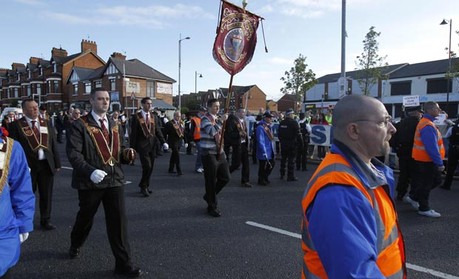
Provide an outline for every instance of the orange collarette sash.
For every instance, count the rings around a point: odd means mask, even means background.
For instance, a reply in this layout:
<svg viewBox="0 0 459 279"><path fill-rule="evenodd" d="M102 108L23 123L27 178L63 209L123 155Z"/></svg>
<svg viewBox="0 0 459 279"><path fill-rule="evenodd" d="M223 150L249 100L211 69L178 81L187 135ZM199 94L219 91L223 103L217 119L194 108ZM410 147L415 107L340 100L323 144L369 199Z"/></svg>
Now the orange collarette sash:
<svg viewBox="0 0 459 279"><path fill-rule="evenodd" d="M236 125L237 128L240 136L242 139L246 139L247 135L247 132L246 132L244 127L242 125L240 120L238 118L238 121Z"/></svg>
<svg viewBox="0 0 459 279"><path fill-rule="evenodd" d="M137 118L140 124L140 126L145 137L149 138L150 137L155 135L155 123L154 116L152 113L148 112L150 117L149 118L150 125L148 126L145 120L141 111L140 111L138 112L137 113Z"/></svg>
<svg viewBox="0 0 459 279"><path fill-rule="evenodd" d="M13 147L14 140L13 139L2 136L2 138L4 142L0 144L0 194L2 193L4 188L7 183L7 179L9 171L9 164Z"/></svg>
<svg viewBox="0 0 459 279"><path fill-rule="evenodd" d="M179 123L176 122L178 121L172 120L173 122L173 126L178 136L178 137L183 138L183 129Z"/></svg>
<svg viewBox="0 0 459 279"><path fill-rule="evenodd" d="M274 139L272 132L270 128L267 124L263 124L263 128L266 133L271 141L275 140Z"/></svg>
<svg viewBox="0 0 459 279"><path fill-rule="evenodd" d="M83 122L91 137L104 164L112 166L119 162L120 145L119 142L119 129L118 125L113 125L113 127L110 127L111 133L111 145L110 147L104 136L100 127L96 126L90 126L88 122L88 116L84 116L79 118Z"/></svg>
<svg viewBox="0 0 459 279"><path fill-rule="evenodd" d="M18 120L18 122L22 129L21 129L33 151L39 151L37 150L41 148L44 149L48 149L49 144L48 143L48 125L47 120L44 119L40 117L39 116L38 120L40 127L40 135L38 139L37 137L28 123L25 117L24 117Z"/></svg>

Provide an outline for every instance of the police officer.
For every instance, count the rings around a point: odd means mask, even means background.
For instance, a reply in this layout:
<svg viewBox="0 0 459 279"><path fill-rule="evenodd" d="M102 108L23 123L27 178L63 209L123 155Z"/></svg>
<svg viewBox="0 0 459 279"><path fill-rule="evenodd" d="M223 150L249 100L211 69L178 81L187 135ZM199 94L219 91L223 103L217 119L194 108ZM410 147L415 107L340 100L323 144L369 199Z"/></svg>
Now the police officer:
<svg viewBox="0 0 459 279"><path fill-rule="evenodd" d="M396 125L397 131L394 138L394 143L399 161L399 177L397 187L397 200L402 200L410 204L409 196L405 196L411 183L410 195L413 196L415 191L411 182L412 176L415 171L414 167L415 163L412 157L413 141L416 128L422 115L422 111L419 105L414 107L406 107L405 111L407 115L401 122Z"/></svg>
<svg viewBox="0 0 459 279"><path fill-rule="evenodd" d="M285 175L286 162L287 164L287 181L297 181L298 179L294 175L294 167L296 150L298 142L302 142L301 135L299 128L299 124L293 119L294 115L293 109L288 109L285 114L285 119L280 122L278 132L278 137L280 141L281 147L281 159L280 174L282 180Z"/></svg>
<svg viewBox="0 0 459 279"><path fill-rule="evenodd" d="M451 134L449 138L448 160L447 163L447 173L443 184L440 188L447 190L450 190L454 174L456 169L458 165L459 155L459 119L454 122L454 126L452 126L451 130Z"/></svg>
<svg viewBox="0 0 459 279"><path fill-rule="evenodd" d="M300 119L298 122L300 126L300 130L302 141L299 145L298 143L297 151L296 164L296 170L299 171L301 167L302 172L303 171L307 171L307 158L308 154L309 144L311 129L309 122L305 115L303 112L299 114Z"/></svg>

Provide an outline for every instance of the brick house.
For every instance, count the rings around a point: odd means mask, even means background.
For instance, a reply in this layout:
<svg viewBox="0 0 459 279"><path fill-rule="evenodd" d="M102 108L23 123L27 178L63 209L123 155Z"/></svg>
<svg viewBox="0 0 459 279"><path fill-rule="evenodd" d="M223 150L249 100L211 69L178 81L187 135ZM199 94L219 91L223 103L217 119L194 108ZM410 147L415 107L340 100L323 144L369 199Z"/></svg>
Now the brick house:
<svg viewBox="0 0 459 279"><path fill-rule="evenodd" d="M291 108L292 109L296 112L300 111L301 107L301 102L299 102L296 95L292 94L284 94L277 102L277 106L278 111L283 112Z"/></svg>

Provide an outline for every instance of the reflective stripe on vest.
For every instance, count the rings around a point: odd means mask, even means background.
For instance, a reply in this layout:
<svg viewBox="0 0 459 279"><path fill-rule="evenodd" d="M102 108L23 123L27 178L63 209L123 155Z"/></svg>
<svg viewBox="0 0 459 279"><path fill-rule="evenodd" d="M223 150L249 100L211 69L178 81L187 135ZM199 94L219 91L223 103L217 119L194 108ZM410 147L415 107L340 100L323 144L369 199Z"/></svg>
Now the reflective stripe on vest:
<svg viewBox="0 0 459 279"><path fill-rule="evenodd" d="M437 132L437 143L440 154L443 161L445 155L445 151L442 136L440 132L436 127L432 121L427 118L422 118L418 124L416 128L413 147L412 152L412 158L417 161L424 162L432 162L432 160L425 149L425 145L421 139L421 133L420 135L421 130L427 126L432 126Z"/></svg>
<svg viewBox="0 0 459 279"><path fill-rule="evenodd" d="M308 183L302 202L303 215L302 230L302 248L304 252L302 278L324 279L328 277L312 241L309 234L308 227L309 224L306 218L306 212L308 208L313 202L318 192L324 187L331 185L343 185L357 188L368 201L373 209L373 215L375 216L377 240L376 247L378 253L376 263L384 276L393 279L406 278L405 258L403 238L398 227L397 216L391 199L384 186L380 186L372 190L365 187L347 161L341 155L333 154L328 154L325 158ZM347 275L343 274L343 278Z"/></svg>
<svg viewBox="0 0 459 279"><path fill-rule="evenodd" d="M198 117L192 117L192 119L190 120L194 121L195 127L193 134L193 138L195 141L200 140L200 133L201 119Z"/></svg>

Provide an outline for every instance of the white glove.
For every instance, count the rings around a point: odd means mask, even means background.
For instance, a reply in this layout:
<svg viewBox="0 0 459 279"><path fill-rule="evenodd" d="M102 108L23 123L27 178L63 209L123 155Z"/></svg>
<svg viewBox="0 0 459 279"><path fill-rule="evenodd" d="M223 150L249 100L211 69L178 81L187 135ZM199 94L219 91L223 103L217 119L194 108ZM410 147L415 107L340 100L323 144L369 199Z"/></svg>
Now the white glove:
<svg viewBox="0 0 459 279"><path fill-rule="evenodd" d="M168 150L169 149L169 145L166 143L164 143L162 147L164 151L165 150Z"/></svg>
<svg viewBox="0 0 459 279"><path fill-rule="evenodd" d="M21 244L28 239L29 235L29 233L27 232L25 233L23 233L19 234L19 237Z"/></svg>
<svg viewBox="0 0 459 279"><path fill-rule="evenodd" d="M187 148L188 147L188 143L185 143L184 147Z"/></svg>
<svg viewBox="0 0 459 279"><path fill-rule="evenodd" d="M100 183L104 178L107 174L106 172L102 170L97 169L93 171L90 177L91 181L95 183L96 184Z"/></svg>

